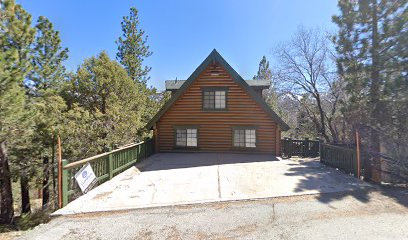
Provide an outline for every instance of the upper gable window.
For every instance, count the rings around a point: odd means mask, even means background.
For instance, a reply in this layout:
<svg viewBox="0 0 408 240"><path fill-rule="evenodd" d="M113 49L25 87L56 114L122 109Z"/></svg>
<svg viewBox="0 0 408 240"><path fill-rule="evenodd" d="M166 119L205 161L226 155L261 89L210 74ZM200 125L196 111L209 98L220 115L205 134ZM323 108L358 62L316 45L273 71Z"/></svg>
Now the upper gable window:
<svg viewBox="0 0 408 240"><path fill-rule="evenodd" d="M227 106L226 103L227 93L227 89L204 89L203 92L203 109L206 110L226 110Z"/></svg>

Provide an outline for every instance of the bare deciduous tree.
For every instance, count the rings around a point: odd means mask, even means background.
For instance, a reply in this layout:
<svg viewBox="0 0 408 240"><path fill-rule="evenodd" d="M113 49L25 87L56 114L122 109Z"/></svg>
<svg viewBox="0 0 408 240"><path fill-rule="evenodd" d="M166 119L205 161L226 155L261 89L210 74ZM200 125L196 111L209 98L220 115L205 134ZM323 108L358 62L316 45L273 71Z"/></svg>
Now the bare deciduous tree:
<svg viewBox="0 0 408 240"><path fill-rule="evenodd" d="M278 83L278 87L280 91L290 95L299 102L299 105L313 123L318 133L328 142L337 142L339 139L339 130L336 121L339 115L339 103L342 97L342 82L339 76L336 72L335 57L330 48L330 42L328 38L318 30L299 27L293 38L289 41L281 44L275 48L274 52L277 63L275 75Z"/></svg>

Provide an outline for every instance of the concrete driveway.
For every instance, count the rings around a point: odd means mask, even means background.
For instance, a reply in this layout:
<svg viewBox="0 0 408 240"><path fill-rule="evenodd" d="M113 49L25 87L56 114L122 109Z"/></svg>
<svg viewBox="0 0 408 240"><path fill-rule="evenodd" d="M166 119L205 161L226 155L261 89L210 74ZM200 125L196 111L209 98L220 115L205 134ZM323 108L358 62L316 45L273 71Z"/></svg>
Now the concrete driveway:
<svg viewBox="0 0 408 240"><path fill-rule="evenodd" d="M300 195L322 193L352 191L370 188L367 184L354 178L319 163L317 159L284 160L267 155L255 154L198 153L163 153L154 155L137 166L131 168L75 200L62 209L58 210L54 215L61 215L90 212L118 210L197 203L264 198Z"/></svg>

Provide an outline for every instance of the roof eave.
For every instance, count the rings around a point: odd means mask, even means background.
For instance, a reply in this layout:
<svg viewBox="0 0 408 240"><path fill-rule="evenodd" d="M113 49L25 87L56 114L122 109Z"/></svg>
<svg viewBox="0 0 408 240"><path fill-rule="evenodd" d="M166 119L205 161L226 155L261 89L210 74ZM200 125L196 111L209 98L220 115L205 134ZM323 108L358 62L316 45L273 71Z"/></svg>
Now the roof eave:
<svg viewBox="0 0 408 240"><path fill-rule="evenodd" d="M215 48L210 54L196 69L177 91L176 89L174 94L168 101L159 111L148 123L146 126L147 129L151 130L153 126L167 110L184 92L191 84L194 80L196 78L197 78L200 73L205 70L205 69L209 64L215 60L214 56L216 52Z"/></svg>
<svg viewBox="0 0 408 240"><path fill-rule="evenodd" d="M252 88L222 57L218 52L214 49L207 58L203 61L178 90L176 90L172 97L168 101L159 111L148 123L145 127L149 130L151 130L153 126L161 117L173 104L177 100L199 75L209 64L215 61L221 64L225 68L227 72L231 74L235 82L245 89L254 100L263 108L265 112L269 114L274 121L277 122L278 126L284 131L289 130L289 126L280 118Z"/></svg>

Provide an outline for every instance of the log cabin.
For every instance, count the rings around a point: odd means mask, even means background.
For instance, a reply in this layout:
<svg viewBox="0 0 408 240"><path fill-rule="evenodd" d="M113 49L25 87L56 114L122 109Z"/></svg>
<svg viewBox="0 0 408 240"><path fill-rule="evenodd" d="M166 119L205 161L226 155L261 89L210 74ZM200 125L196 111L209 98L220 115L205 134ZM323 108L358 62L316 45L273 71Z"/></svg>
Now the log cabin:
<svg viewBox="0 0 408 240"><path fill-rule="evenodd" d="M262 96L262 90L269 88L271 82L263 80L244 80L224 59L215 49L209 55L198 67L187 80L175 80L165 81L166 91L171 91L171 97L145 127L153 132L156 152L253 152L280 155L280 144L281 132L289 129L288 125L268 106Z"/></svg>

